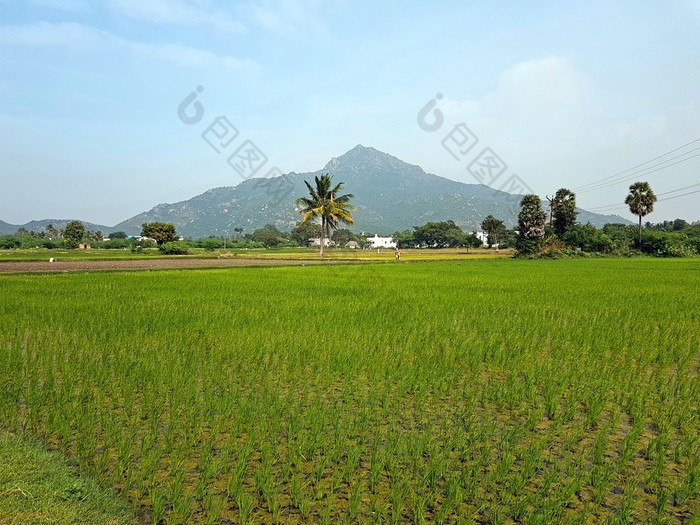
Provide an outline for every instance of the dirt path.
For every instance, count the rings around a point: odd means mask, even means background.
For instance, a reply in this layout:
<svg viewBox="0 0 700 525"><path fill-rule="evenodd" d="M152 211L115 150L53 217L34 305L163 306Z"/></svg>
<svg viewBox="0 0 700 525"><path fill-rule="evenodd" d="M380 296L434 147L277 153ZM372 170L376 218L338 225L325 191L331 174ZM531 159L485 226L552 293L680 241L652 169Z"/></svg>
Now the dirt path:
<svg viewBox="0 0 700 525"><path fill-rule="evenodd" d="M60 272L77 271L120 270L198 268L211 268L274 265L295 265L334 264L342 261L263 259L244 259L226 258L216 259L175 258L171 259L135 259L113 260L62 260L51 262L45 261L0 261L0 273L13 272Z"/></svg>

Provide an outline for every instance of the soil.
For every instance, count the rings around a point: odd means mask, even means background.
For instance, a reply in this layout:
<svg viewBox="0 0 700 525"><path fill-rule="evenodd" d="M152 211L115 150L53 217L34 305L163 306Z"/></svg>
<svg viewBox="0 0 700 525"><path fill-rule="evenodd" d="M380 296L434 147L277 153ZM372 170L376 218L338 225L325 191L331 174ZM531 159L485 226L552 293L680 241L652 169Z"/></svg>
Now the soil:
<svg viewBox="0 0 700 525"><path fill-rule="evenodd" d="M222 258L218 259L175 258L169 259L153 259L95 260L58 260L53 262L45 261L0 261L0 273L9 272L58 272L81 271L122 270L177 269L190 268L211 268L272 265L308 265L324 263L334 264L338 263L318 260L248 259Z"/></svg>

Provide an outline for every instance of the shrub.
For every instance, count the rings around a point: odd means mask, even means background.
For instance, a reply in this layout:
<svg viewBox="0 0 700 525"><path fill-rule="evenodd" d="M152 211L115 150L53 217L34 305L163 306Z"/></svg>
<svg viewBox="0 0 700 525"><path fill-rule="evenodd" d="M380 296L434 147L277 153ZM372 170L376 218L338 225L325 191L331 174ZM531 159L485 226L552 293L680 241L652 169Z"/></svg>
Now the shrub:
<svg viewBox="0 0 700 525"><path fill-rule="evenodd" d="M0 237L0 249L8 249L19 248L22 244L20 240L16 238L12 237Z"/></svg>
<svg viewBox="0 0 700 525"><path fill-rule="evenodd" d="M641 251L648 254L665 257L685 257L694 255L694 246L688 241L688 237L684 233L667 232L652 230L643 230L642 239Z"/></svg>
<svg viewBox="0 0 700 525"><path fill-rule="evenodd" d="M613 240L609 235L589 224L585 225L577 224L569 229L561 238L568 246L581 248L582 251L591 252L612 253L615 249L615 244Z"/></svg>
<svg viewBox="0 0 700 525"><path fill-rule="evenodd" d="M110 239L112 240L94 243L93 247L97 248L110 249L120 249L131 248L134 244L134 240L124 239Z"/></svg>
<svg viewBox="0 0 700 525"><path fill-rule="evenodd" d="M182 242L177 241L175 242L168 242L163 244L159 247L159 251L164 254L171 255L185 255L189 253L189 249L187 245Z"/></svg>
<svg viewBox="0 0 700 525"><path fill-rule="evenodd" d="M209 238L205 239L201 239L194 242L195 247L203 248L207 251L213 251L217 249L220 249L224 247L224 242L218 239Z"/></svg>

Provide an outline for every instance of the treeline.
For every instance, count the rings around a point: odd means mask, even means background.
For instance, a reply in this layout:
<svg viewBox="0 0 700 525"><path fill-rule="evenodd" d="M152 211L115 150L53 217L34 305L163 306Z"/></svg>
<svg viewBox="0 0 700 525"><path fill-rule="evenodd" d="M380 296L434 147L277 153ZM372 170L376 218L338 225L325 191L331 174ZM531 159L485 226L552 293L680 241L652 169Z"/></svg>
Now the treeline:
<svg viewBox="0 0 700 525"><path fill-rule="evenodd" d="M653 224L647 221L644 225L607 224L600 229L588 224L581 224L576 221L575 195L567 189L560 189L550 201L550 214L545 213L539 196L529 194L522 199L517 228L507 228L502 220L489 215L481 223L489 247L514 248L523 256L552 257L592 253L625 255L642 254L669 257L684 257L700 255L700 224L692 225L681 219ZM0 249L27 248L41 248L54 249L77 248L79 243L90 243L92 248L113 249L126 249L135 252L157 247L165 254L188 254L193 247L210 251L229 249L279 248L306 246L320 235L320 224L298 222L294 229L285 233L271 223L248 234L241 228L235 228L233 236L212 236L205 238L179 240L173 224L157 223L144 224L141 237L130 237L124 232L110 232L106 237L100 232L86 231L80 221L74 221L61 230L56 230L50 224L46 231L36 232L21 229L14 235L0 236ZM451 221L431 222L391 235L400 248L478 248L484 244L475 233L465 232ZM371 233L359 234L348 229L336 229L331 237L335 246L344 247L353 240L361 249L368 246L367 238Z"/></svg>
<svg viewBox="0 0 700 525"><path fill-rule="evenodd" d="M147 239L141 240L135 237L128 237L125 232L114 232L106 235L99 231L91 231L85 230L83 225L79 221L75 221L62 230L56 230L50 224L45 231L34 232L21 228L13 235L0 236L0 249L11 249L15 248L76 249L80 243L89 243L93 248L112 249L130 249L134 251L145 248L156 247L156 242Z"/></svg>
<svg viewBox="0 0 700 525"><path fill-rule="evenodd" d="M559 189L553 197L548 199L550 205L549 224L540 198L533 194L524 196L520 204L521 210L518 216L518 226L515 232L515 245L520 255L552 257L580 252L611 253L626 255L637 253L668 257L686 257L700 254L700 225L690 225L684 220L665 221L656 225L647 222L642 228L642 218L652 212L656 198L647 182L636 182L630 186L625 202L630 207L630 212L639 217L638 227L621 224L607 224L600 230L589 224L582 225L577 222L575 194L566 188Z"/></svg>

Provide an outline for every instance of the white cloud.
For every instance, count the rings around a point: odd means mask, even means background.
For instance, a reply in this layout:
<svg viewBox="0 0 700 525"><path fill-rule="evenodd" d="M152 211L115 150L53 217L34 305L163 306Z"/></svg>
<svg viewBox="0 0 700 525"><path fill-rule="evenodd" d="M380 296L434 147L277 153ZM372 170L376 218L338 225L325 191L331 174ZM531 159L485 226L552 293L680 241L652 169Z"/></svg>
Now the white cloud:
<svg viewBox="0 0 700 525"><path fill-rule="evenodd" d="M437 173L469 183L476 182L465 168L484 147L491 147L508 166L507 174L516 173L537 193L544 195L563 186L575 188L629 168L681 145L698 136L696 122L699 104L650 112L642 106L634 108L637 112L615 112L616 94L611 98L595 84L595 78L569 59L560 57L547 57L516 64L502 73L494 90L479 99L459 101L445 97L437 106L445 115L445 123L438 133L420 137L435 144L423 157L414 156L415 161ZM440 145L440 141L457 123L465 123L480 140L462 162L458 162ZM649 175L650 183L659 187L680 187L692 178L691 163ZM615 202L619 191L625 192L626 183L602 191L582 194L579 203L585 207Z"/></svg>
<svg viewBox="0 0 700 525"><path fill-rule="evenodd" d="M97 52L107 49L121 50L141 59L167 62L184 67L223 68L232 69L256 67L253 62L229 56L220 56L208 51L177 44L159 44L130 41L110 33L76 23L64 23L54 24L46 22L39 22L35 24L0 27L0 45L24 47L52 47L84 52Z"/></svg>
<svg viewBox="0 0 700 525"><path fill-rule="evenodd" d="M108 5L112 10L128 17L139 20L144 20L161 24L180 26L192 26L209 27L226 32L240 32L246 30L243 26L232 18L229 13L219 10L208 10L188 4L180 0L111 0Z"/></svg>
<svg viewBox="0 0 700 525"><path fill-rule="evenodd" d="M585 128L590 131L591 122L590 105L590 92L587 79L568 59L557 57L547 57L516 64L500 75L496 89L479 100L465 101L445 100L443 112L450 118L464 121L478 135L482 135L485 140L495 141L520 157L551 151L553 146L567 150L580 148L580 140Z"/></svg>

